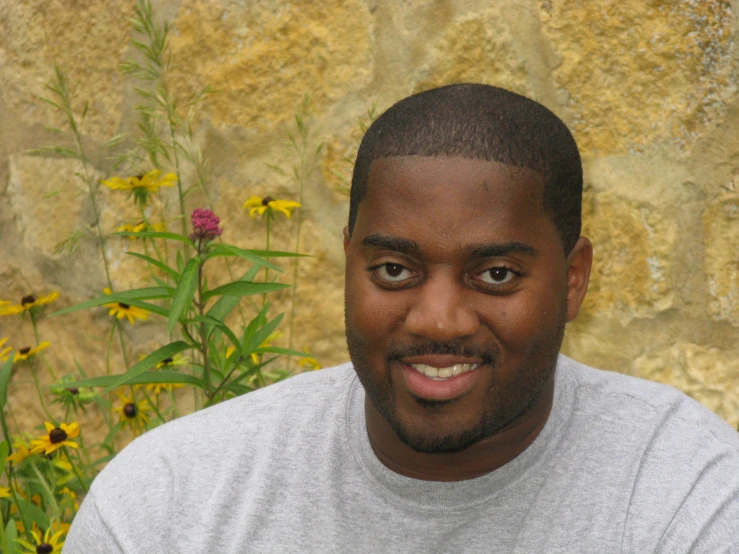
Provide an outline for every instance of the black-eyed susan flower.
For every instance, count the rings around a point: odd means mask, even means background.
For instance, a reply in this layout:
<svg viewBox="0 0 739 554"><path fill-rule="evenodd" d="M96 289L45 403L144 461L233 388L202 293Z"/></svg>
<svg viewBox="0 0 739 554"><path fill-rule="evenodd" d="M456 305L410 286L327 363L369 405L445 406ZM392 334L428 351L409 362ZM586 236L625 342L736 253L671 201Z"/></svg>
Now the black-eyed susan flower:
<svg viewBox="0 0 739 554"><path fill-rule="evenodd" d="M75 422L69 424L61 423L59 427L47 421L44 423L47 433L36 439L31 441L31 453L41 453L48 455L54 452L65 445L77 449L79 444L71 440L79 436L80 432L79 425Z"/></svg>
<svg viewBox="0 0 739 554"><path fill-rule="evenodd" d="M64 534L64 530L55 531L52 535L52 529L50 528L43 534L35 529L30 532L36 544L31 544L22 539L16 539L19 544L24 547L23 554L54 554L61 553L64 543L61 538Z"/></svg>
<svg viewBox="0 0 739 554"><path fill-rule="evenodd" d="M102 181L103 184L113 190L126 190L133 194L136 201L144 206L148 201L149 194L157 192L160 187L168 187L173 186L177 181L177 176L173 173L168 173L163 176L161 170L155 169L145 174L126 178L114 177Z"/></svg>
<svg viewBox="0 0 739 554"><path fill-rule="evenodd" d="M115 229L116 232L138 233L146 231L155 232L161 232L166 230L166 227L164 223L152 223L148 224L145 222L140 222L136 224L125 224L120 226ZM128 237L131 241L135 241L138 237L132 235Z"/></svg>
<svg viewBox="0 0 739 554"><path fill-rule="evenodd" d="M0 499L5 498L11 498L12 496L11 488L7 487L0 486Z"/></svg>
<svg viewBox="0 0 739 554"><path fill-rule="evenodd" d="M276 212L280 212L290 219L292 210L301 207L300 203L293 201L279 200L269 196L262 197L252 196L244 203L243 208L249 210L250 217L254 218L258 216L263 216L266 212L270 218Z"/></svg>
<svg viewBox="0 0 739 554"><path fill-rule="evenodd" d="M8 346L9 347L4 346L7 341L8 341L8 337L7 337L0 339L0 362L3 362L7 360L9 352L12 351L12 348Z"/></svg>
<svg viewBox="0 0 739 554"><path fill-rule="evenodd" d="M20 349L15 353L14 358L14 364L20 361L24 361L34 356L51 345L51 343L47 341L44 341L35 347L28 346Z"/></svg>
<svg viewBox="0 0 739 554"><path fill-rule="evenodd" d="M32 310L37 310L42 306L51 303L59 297L59 292L54 291L47 295L37 298L33 295L27 295L21 298L20 304L15 305L9 302L0 301L0 315L21 315Z"/></svg>
<svg viewBox="0 0 739 554"><path fill-rule="evenodd" d="M109 308L109 315L117 317L119 320L126 317L131 325L134 325L135 319L148 320L148 312L140 308L132 306L126 303L120 302L112 302L114 303L104 304L105 307ZM112 292L110 288L105 288L104 290L105 294L111 294Z"/></svg>
<svg viewBox="0 0 739 554"><path fill-rule="evenodd" d="M113 410L119 413L119 419L122 428L129 428L136 436L145 431L150 422L149 413L151 413L151 407L147 401L137 401L133 395L125 394L120 391L115 391L120 400L120 405Z"/></svg>

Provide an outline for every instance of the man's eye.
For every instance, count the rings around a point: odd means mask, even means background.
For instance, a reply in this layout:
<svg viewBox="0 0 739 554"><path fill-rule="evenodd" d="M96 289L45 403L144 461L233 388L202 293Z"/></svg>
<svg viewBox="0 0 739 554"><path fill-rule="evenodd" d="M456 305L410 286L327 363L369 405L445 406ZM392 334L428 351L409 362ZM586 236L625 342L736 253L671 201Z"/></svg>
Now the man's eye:
<svg viewBox="0 0 739 554"><path fill-rule="evenodd" d="M493 267L481 273L479 278L485 283L495 285L501 285L506 284L515 278L516 274L511 270L505 267Z"/></svg>
<svg viewBox="0 0 739 554"><path fill-rule="evenodd" d="M399 264L391 263L386 263L374 268L376 275L382 280L390 282L401 282L411 277L412 275L411 271Z"/></svg>

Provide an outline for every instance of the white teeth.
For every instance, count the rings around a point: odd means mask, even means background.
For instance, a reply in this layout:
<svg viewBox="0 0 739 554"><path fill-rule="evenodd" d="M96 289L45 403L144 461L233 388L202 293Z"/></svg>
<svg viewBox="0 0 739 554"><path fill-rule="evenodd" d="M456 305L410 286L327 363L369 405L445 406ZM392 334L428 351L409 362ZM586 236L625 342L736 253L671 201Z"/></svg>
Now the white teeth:
<svg viewBox="0 0 739 554"><path fill-rule="evenodd" d="M408 364L416 370L428 377L438 380L446 379L475 369L481 364L455 364L455 365L443 368L438 368L424 364Z"/></svg>

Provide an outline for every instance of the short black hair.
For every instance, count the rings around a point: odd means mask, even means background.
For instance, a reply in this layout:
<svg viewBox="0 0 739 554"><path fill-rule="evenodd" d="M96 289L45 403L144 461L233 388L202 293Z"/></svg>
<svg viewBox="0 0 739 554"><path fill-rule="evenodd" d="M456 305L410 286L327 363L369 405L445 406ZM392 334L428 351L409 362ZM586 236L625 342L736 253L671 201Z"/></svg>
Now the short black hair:
<svg viewBox="0 0 739 554"><path fill-rule="evenodd" d="M546 107L528 98L501 88L480 84L455 84L421 92L399 101L382 114L368 129L360 145L354 168L350 195L349 234L353 232L360 204L366 195L369 170L372 161L378 158L401 156L453 156L494 161L530 169L540 174L545 180L544 207L557 227L565 253L570 253L581 233L582 165L576 142L565 124Z"/></svg>

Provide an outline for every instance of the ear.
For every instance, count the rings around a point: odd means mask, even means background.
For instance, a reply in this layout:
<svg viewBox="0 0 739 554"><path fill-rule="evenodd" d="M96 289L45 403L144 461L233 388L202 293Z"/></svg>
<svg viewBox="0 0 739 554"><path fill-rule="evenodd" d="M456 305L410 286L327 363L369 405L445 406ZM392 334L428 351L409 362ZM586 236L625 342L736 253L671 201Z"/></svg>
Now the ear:
<svg viewBox="0 0 739 554"><path fill-rule="evenodd" d="M344 246L345 256L347 252L349 245L350 237L349 233L348 226L345 226L343 230L344 242Z"/></svg>
<svg viewBox="0 0 739 554"><path fill-rule="evenodd" d="M580 237L571 251L566 260L567 268L567 321L570 322L576 318L587 291L592 264L593 255L592 242L586 237Z"/></svg>

